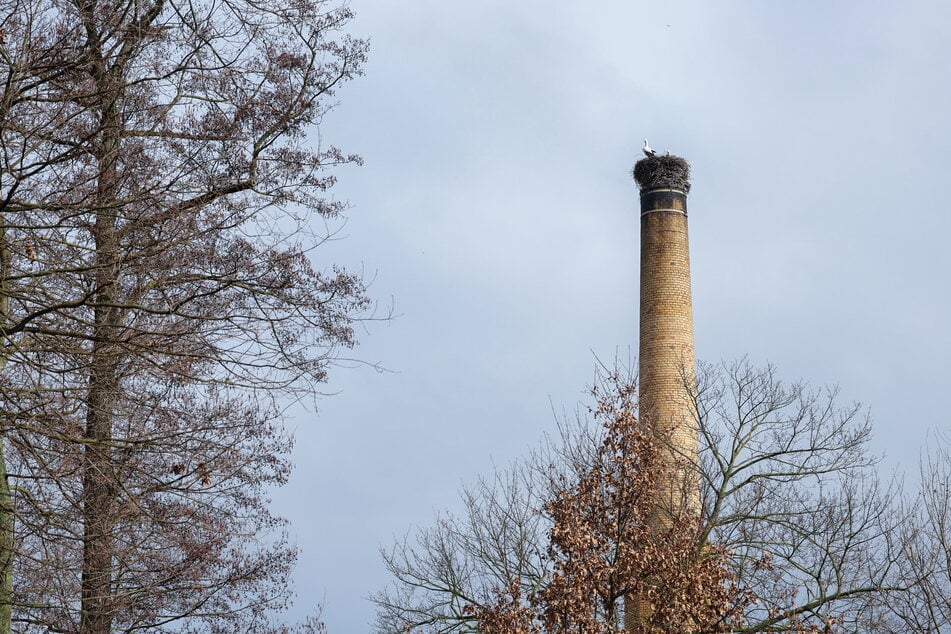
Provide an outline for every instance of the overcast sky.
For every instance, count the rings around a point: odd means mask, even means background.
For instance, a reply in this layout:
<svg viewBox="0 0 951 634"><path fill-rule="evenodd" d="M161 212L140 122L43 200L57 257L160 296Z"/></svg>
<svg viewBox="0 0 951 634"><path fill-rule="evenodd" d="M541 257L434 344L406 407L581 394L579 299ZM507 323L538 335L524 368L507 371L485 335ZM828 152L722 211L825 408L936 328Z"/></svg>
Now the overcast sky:
<svg viewBox="0 0 951 634"><path fill-rule="evenodd" d="M573 409L593 376L595 358L627 357L637 347L638 197L629 173L644 139L691 162L690 229L697 357L708 362L748 355L755 364L774 363L783 377L841 386L843 402L860 401L870 409L886 468L913 468L929 431L947 429L951 249L946 185L951 169L951 4L944 2L604 2L404 0L353 0L353 33L372 40L366 75L340 92L340 104L320 129L323 140L364 156L366 166L342 170L334 195L351 203L344 239L322 249L318 257L364 270L383 309L392 301L398 318L362 333L357 358L385 366L335 370L316 414L295 410L290 425L297 431L296 470L289 487L275 495L277 511L292 520L291 534L303 550L295 581L301 605L320 600L331 634L367 632L375 611L364 597L388 583L377 550L414 526L430 524L435 510L457 507L459 486L524 453L556 424L551 410Z"/></svg>

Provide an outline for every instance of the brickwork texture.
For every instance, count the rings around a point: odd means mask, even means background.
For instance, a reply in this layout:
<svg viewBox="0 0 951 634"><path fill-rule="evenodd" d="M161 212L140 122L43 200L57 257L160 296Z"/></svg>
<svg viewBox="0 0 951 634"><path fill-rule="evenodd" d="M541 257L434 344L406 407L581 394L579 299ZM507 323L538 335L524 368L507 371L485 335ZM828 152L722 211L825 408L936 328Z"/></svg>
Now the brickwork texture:
<svg viewBox="0 0 951 634"><path fill-rule="evenodd" d="M657 519L686 512L699 512L699 495L689 483L695 477L691 466L696 463L697 439L689 393L695 382L695 366L686 204L686 195L678 191L642 191L639 366L639 416L651 426L666 462Z"/></svg>

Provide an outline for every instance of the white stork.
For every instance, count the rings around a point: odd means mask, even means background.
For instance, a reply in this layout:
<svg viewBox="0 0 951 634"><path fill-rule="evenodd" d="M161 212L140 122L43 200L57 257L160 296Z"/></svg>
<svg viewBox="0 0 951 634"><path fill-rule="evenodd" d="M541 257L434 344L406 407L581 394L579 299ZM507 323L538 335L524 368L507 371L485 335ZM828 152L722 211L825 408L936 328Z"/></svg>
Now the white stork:
<svg viewBox="0 0 951 634"><path fill-rule="evenodd" d="M647 139L645 137L644 141L644 145L643 150L644 154L648 157L652 157L656 156L656 151L650 147Z"/></svg>

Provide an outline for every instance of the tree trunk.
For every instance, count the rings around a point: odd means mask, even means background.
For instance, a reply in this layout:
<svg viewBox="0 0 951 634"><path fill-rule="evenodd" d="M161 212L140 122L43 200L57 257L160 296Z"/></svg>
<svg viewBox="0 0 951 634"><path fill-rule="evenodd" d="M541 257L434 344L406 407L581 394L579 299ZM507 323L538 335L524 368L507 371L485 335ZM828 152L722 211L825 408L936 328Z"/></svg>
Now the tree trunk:
<svg viewBox="0 0 951 634"><path fill-rule="evenodd" d="M14 535L14 508L7 475L4 451L3 437L0 435L0 634L10 634L12 613L13 587Z"/></svg>
<svg viewBox="0 0 951 634"><path fill-rule="evenodd" d="M112 78L104 74L99 76L103 106L102 123L102 140L98 154L98 201L95 226L96 268L97 295L94 308L94 332L86 406L86 422L83 467L83 519L84 523L80 634L109 634L115 612L112 584L113 571L115 478L111 443L118 386L117 310L112 306L118 277L117 210L116 202L118 186L117 163L120 141L120 127Z"/></svg>
<svg viewBox="0 0 951 634"><path fill-rule="evenodd" d="M6 468L5 440L6 426L0 427L0 634L9 634L12 630L13 578L14 548L14 508ZM8 325L9 302L8 283L10 276L10 254L7 240L5 219L0 216L0 328L5 332ZM7 359L4 355L0 359L0 369L5 368Z"/></svg>
<svg viewBox="0 0 951 634"><path fill-rule="evenodd" d="M83 518L84 522L81 621L80 634L106 634L110 632L113 613L112 589L113 517L112 501L114 494L110 440L112 428L112 410L114 399L110 386L114 367L100 349L93 361L87 400L88 409L85 439L83 469ZM96 347L104 347L97 342Z"/></svg>

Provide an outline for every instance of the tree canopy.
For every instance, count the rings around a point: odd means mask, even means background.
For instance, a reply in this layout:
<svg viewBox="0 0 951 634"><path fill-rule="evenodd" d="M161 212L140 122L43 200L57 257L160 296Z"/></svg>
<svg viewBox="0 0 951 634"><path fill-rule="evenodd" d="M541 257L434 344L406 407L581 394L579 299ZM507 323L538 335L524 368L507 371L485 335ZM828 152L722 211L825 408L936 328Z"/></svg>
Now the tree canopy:
<svg viewBox="0 0 951 634"><path fill-rule="evenodd" d="M353 325L371 308L360 276L318 261L322 226L340 213L344 204L327 196L335 166L360 160L318 139L317 126L333 106L335 88L359 74L367 44L341 33L352 12L323 0L272 4L165 0L3 0L0 14L0 307L3 489L0 493L3 627L25 631L106 632L175 627L182 631L267 631L270 614L288 599L287 575L296 553L267 507L267 489L287 481L290 440L279 423L286 400L316 393L339 350L355 345Z"/></svg>

